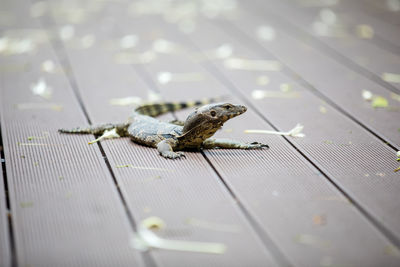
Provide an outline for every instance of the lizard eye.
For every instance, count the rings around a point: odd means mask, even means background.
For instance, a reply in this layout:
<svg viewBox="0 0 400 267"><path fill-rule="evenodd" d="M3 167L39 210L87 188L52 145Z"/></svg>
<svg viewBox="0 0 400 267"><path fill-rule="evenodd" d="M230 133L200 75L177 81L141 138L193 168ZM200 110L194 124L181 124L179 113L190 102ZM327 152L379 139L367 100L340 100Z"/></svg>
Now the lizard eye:
<svg viewBox="0 0 400 267"><path fill-rule="evenodd" d="M232 106L226 105L225 108L229 110L231 107Z"/></svg>
<svg viewBox="0 0 400 267"><path fill-rule="evenodd" d="M214 117L216 116L216 113L213 109L210 113L211 116Z"/></svg>

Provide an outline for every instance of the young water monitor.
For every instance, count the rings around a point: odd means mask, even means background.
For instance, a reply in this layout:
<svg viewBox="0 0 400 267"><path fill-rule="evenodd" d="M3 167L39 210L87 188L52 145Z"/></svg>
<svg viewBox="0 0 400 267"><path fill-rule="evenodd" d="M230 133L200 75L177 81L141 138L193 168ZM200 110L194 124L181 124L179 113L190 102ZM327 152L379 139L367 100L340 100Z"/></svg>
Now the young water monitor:
<svg viewBox="0 0 400 267"><path fill-rule="evenodd" d="M125 123L110 123L90 126L83 128L80 127L72 129L60 129L59 132L64 133L75 133L101 135L107 130L115 129L118 135L122 137L130 137L132 141L144 145L157 148L159 152L163 157L173 159L184 156L183 150L195 150L217 148L244 149L249 149L268 148L268 145L256 142L250 143L244 143L227 139L217 139L211 138L218 129L228 120L244 113L248 109L244 106L227 103L219 103L209 104L211 100L181 103L164 103L144 105L137 108ZM188 117L185 122L173 121L175 122L163 122L153 118L165 113L190 107L204 105L192 112Z"/></svg>

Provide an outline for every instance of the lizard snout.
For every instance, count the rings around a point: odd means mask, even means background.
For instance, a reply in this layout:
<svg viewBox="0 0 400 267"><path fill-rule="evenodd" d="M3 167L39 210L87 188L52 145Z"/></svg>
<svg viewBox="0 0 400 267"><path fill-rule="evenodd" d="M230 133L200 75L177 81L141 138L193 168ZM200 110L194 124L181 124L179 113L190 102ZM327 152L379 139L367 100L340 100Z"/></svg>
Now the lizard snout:
<svg viewBox="0 0 400 267"><path fill-rule="evenodd" d="M242 105L236 105L238 115L242 114L247 111L247 107L246 107Z"/></svg>
<svg viewBox="0 0 400 267"><path fill-rule="evenodd" d="M230 110L229 110L227 115L228 119L230 119L240 115L247 111L247 107L246 107L242 105L233 105L234 108Z"/></svg>

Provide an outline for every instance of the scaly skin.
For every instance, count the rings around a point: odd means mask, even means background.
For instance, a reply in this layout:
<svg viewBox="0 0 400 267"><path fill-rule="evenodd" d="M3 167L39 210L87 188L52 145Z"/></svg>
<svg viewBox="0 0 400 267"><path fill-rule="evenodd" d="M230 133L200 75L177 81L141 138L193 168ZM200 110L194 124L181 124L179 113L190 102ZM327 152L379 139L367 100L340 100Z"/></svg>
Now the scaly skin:
<svg viewBox="0 0 400 267"><path fill-rule="evenodd" d="M111 123L96 125L83 128L78 127L70 130L60 129L59 132L64 133L75 133L100 135L106 130L111 130L115 128L117 133L122 137L130 137L132 141L144 145L157 148L159 152L163 157L173 159L184 156L183 150L195 150L217 148L244 149L251 149L268 148L268 145L255 142L253 143L243 143L227 139L210 139L222 126L228 120L244 113L247 109L245 106L222 103L209 104L209 99L204 101L180 103L169 103L151 104L138 107L130 117L126 123L119 123L115 124ZM185 122L175 121L169 123L159 121L153 117L172 111L194 106L202 105L207 104L197 109L190 114Z"/></svg>

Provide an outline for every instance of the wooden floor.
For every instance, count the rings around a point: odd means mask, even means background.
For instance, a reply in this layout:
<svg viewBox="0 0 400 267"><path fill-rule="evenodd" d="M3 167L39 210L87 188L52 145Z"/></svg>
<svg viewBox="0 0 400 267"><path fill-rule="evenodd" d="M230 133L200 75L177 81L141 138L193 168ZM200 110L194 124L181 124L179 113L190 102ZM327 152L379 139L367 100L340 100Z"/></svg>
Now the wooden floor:
<svg viewBox="0 0 400 267"><path fill-rule="evenodd" d="M0 58L1 168L4 179L0 179L0 266L334 266L400 266L400 173L396 153L400 148L400 1L348 0L264 0L243 1L227 0L211 1L115 0L53 1L3 0L0 7ZM134 106L129 104L157 100L180 101L227 95L230 101L246 105L249 111L227 123L216 135L248 142L257 141L269 144L270 150L213 150L202 153L188 152L183 160L167 160L159 156L156 150L138 145L125 138L106 140L88 146L95 136L58 134L57 130L92 123L125 121ZM143 220L152 216L160 217L167 225L154 233L166 239L220 243L227 247L223 254L213 254L152 249L144 253L131 246L131 240ZM244 133L249 129L288 131L299 123L304 125L304 137ZM185 119L189 110L163 116L162 120Z"/></svg>

